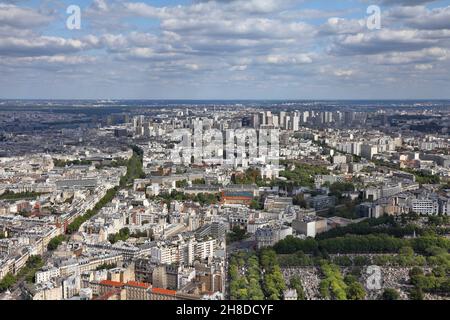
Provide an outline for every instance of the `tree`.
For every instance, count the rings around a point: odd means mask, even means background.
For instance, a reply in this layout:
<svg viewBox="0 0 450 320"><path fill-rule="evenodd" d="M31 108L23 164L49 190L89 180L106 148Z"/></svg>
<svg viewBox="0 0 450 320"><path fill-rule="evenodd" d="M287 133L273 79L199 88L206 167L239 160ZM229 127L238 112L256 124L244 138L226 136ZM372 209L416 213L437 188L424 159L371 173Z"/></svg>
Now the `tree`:
<svg viewBox="0 0 450 320"><path fill-rule="evenodd" d="M417 277L415 276L420 276L424 275L423 269L419 267L414 267L410 270L409 274L410 278Z"/></svg>
<svg viewBox="0 0 450 320"><path fill-rule="evenodd" d="M387 288L383 291L382 296L382 300L399 300L400 296L397 290L392 288Z"/></svg>
<svg viewBox="0 0 450 320"><path fill-rule="evenodd" d="M268 296L270 300L280 300L282 296L283 292L287 288L280 268L278 264L277 257L275 251L268 249L263 249L260 253L260 258L259 260L261 268L264 270L263 285L264 291L267 298Z"/></svg>
<svg viewBox="0 0 450 320"><path fill-rule="evenodd" d="M262 179L260 170L256 168L249 168L243 173L236 173L232 175L232 182L235 184L258 184L256 185L261 186L265 185L265 181Z"/></svg>
<svg viewBox="0 0 450 320"><path fill-rule="evenodd" d="M204 178L199 178L201 179L194 179L192 182L193 185L202 185L206 184L206 182Z"/></svg>
<svg viewBox="0 0 450 320"><path fill-rule="evenodd" d="M264 300L264 294L262 290L259 282L257 278L250 278L249 283L248 292L250 301L251 300Z"/></svg>
<svg viewBox="0 0 450 320"><path fill-rule="evenodd" d="M113 244L119 241L126 241L130 236L130 232L129 228L125 227L125 228L120 229L118 233L114 234L110 234L108 237L108 240Z"/></svg>
<svg viewBox="0 0 450 320"><path fill-rule="evenodd" d="M230 279L230 298L233 300L264 300L265 296L260 284L261 276L258 257L254 254L250 254L242 252L237 253L232 255L230 259L229 273ZM240 273L240 270L247 270L244 274Z"/></svg>
<svg viewBox="0 0 450 320"><path fill-rule="evenodd" d="M14 285L16 281L16 279L12 273L7 273L0 282L0 292L6 291Z"/></svg>
<svg viewBox="0 0 450 320"><path fill-rule="evenodd" d="M297 205L303 208L307 208L308 206L308 204L304 197L304 195L303 193L299 193L293 197L293 204L296 205Z"/></svg>
<svg viewBox="0 0 450 320"><path fill-rule="evenodd" d="M290 286L296 290L298 298L296 299L301 300L306 300L306 297L303 286L299 277L300 276L294 275L296 276L291 277L290 282Z"/></svg>
<svg viewBox="0 0 450 320"><path fill-rule="evenodd" d="M28 258L28 259L24 267L21 268L17 275L17 279L26 279L24 280L30 283L34 282L35 278L35 275L37 271L38 270L44 266L44 262L41 256L39 255L33 255Z"/></svg>
<svg viewBox="0 0 450 320"><path fill-rule="evenodd" d="M50 251L56 250L57 248L66 238L64 235L60 235L55 237L50 240L47 246L47 249Z"/></svg>
<svg viewBox="0 0 450 320"><path fill-rule="evenodd" d="M279 262L280 266L286 267L293 266L310 266L314 263L313 259L306 255L301 251L295 252L297 253L286 255L280 255L277 257Z"/></svg>
<svg viewBox="0 0 450 320"><path fill-rule="evenodd" d="M338 265L341 266L352 266L353 263L350 257L346 256L337 256L333 258L333 263Z"/></svg>
<svg viewBox="0 0 450 320"><path fill-rule="evenodd" d="M77 231L83 223L91 218L98 213L101 209L103 207L108 203L113 200L116 194L118 189L116 188L112 188L107 191L105 196L101 199L99 201L94 207L92 210L87 210L85 214L76 218L68 227L67 230L68 233L71 234ZM128 171L127 174L128 176Z"/></svg>
<svg viewBox="0 0 450 320"><path fill-rule="evenodd" d="M411 289L409 295L410 300L422 300L424 299L424 295L422 289L420 288L415 287Z"/></svg>
<svg viewBox="0 0 450 320"><path fill-rule="evenodd" d="M337 300L346 300L347 296L346 292L347 286L343 279L339 268L337 265L331 264L325 261L321 263L321 270L326 279L321 280L320 287L320 291L324 298L330 298L330 292L332 293L332 297Z"/></svg>
<svg viewBox="0 0 450 320"><path fill-rule="evenodd" d="M188 186L188 181L186 180L182 180L180 181L176 181L176 187L179 188L184 188Z"/></svg>
<svg viewBox="0 0 450 320"><path fill-rule="evenodd" d="M245 229L242 229L237 226L235 226L227 235L227 242L230 243L241 241L247 238L247 234Z"/></svg>
<svg viewBox="0 0 450 320"><path fill-rule="evenodd" d="M330 192L333 196L334 195L339 198L342 197L342 193L347 192L352 192L355 190L355 186L352 183L348 182L334 182L330 187Z"/></svg>
<svg viewBox="0 0 450 320"><path fill-rule="evenodd" d="M364 300L366 295L364 288L359 282L353 281L348 286L346 291L347 295L347 298L350 300Z"/></svg>
<svg viewBox="0 0 450 320"><path fill-rule="evenodd" d="M437 267L433 268L432 272L434 276L439 277L445 277L447 273L446 272L445 268L442 266L435 266Z"/></svg>
<svg viewBox="0 0 450 320"><path fill-rule="evenodd" d="M104 263L100 265L96 268L97 272L98 270L109 269L107 270L112 269L117 267L117 264L115 263L107 264L109 263Z"/></svg>
<svg viewBox="0 0 450 320"><path fill-rule="evenodd" d="M240 300L247 300L248 298L248 292L247 288L242 288L238 290L238 295Z"/></svg>
<svg viewBox="0 0 450 320"><path fill-rule="evenodd" d="M310 238L303 240L296 238L292 236L289 236L275 244L274 249L277 253L282 254L294 253L298 251L301 251L305 253L310 253L314 252L314 250L318 249L318 242L314 239Z"/></svg>
<svg viewBox="0 0 450 320"><path fill-rule="evenodd" d="M252 209L257 210L262 210L264 207L262 203L259 198L253 198L251 202L249 207Z"/></svg>
<svg viewBox="0 0 450 320"><path fill-rule="evenodd" d="M326 279L325 279L321 281L319 285L319 290L322 297L322 298L326 299L330 299L331 296L329 287L330 287L329 281Z"/></svg>
<svg viewBox="0 0 450 320"><path fill-rule="evenodd" d="M404 255L410 257L414 255L414 251L413 248L409 247L403 247L399 250L399 254L402 255Z"/></svg>
<svg viewBox="0 0 450 320"><path fill-rule="evenodd" d="M357 278L353 275L351 274L349 274L345 276L344 281L347 285L349 285L355 282L357 282Z"/></svg>
<svg viewBox="0 0 450 320"><path fill-rule="evenodd" d="M355 258L354 256L353 264L356 266L364 266L369 264L370 263L370 259L366 256L356 256Z"/></svg>

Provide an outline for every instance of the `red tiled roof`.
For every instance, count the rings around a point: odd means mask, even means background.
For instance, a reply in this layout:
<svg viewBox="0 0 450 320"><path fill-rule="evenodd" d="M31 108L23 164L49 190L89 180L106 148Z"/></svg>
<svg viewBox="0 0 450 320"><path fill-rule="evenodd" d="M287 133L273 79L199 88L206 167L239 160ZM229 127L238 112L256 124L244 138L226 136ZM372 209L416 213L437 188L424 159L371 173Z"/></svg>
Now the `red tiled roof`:
<svg viewBox="0 0 450 320"><path fill-rule="evenodd" d="M100 296L92 299L94 300L107 300L111 297L115 295L120 293L120 290L114 289L113 289Z"/></svg>
<svg viewBox="0 0 450 320"><path fill-rule="evenodd" d="M224 196L224 199L227 200L251 200L254 198L250 197L234 196Z"/></svg>
<svg viewBox="0 0 450 320"><path fill-rule="evenodd" d="M175 295L176 293L176 291L172 290L165 289L161 288L152 288L151 291L153 293L160 294L171 295Z"/></svg>
<svg viewBox="0 0 450 320"><path fill-rule="evenodd" d="M108 280L104 280L99 283L102 285L104 285L117 287L121 287L125 284L124 283L115 281Z"/></svg>
<svg viewBox="0 0 450 320"><path fill-rule="evenodd" d="M144 288L146 289L151 287L151 285L150 284L134 281L128 281L126 284L126 285L136 287Z"/></svg>

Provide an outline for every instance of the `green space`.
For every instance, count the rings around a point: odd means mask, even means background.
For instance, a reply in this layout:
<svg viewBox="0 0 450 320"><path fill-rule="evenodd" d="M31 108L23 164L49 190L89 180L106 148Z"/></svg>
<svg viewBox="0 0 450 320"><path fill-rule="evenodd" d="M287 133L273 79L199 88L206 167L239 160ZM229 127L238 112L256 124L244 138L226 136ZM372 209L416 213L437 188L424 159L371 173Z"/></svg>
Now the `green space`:
<svg viewBox="0 0 450 320"><path fill-rule="evenodd" d="M450 254L445 250L441 248L432 248L431 251L433 259L435 259L435 265L431 272L425 273L422 267L417 266L410 270L410 284L414 286L410 293L410 298L414 300L423 300L423 293L429 293L450 296Z"/></svg>
<svg viewBox="0 0 450 320"><path fill-rule="evenodd" d="M290 287L296 290L297 294L297 300L306 300L306 297L303 286L299 277L295 275L296 276L292 276L289 281Z"/></svg>
<svg viewBox="0 0 450 320"><path fill-rule="evenodd" d="M426 172L408 168L400 168L400 166L399 165L384 161L378 160L372 160L373 164L374 163L378 166L383 166L388 167L392 169L401 171L412 174L416 177L416 182L422 185L423 184L439 184L440 182L440 177Z"/></svg>
<svg viewBox="0 0 450 320"><path fill-rule="evenodd" d="M368 219L360 223L334 229L319 235L315 239L311 238L303 239L288 237L276 244L273 248L277 254L278 264L283 267L319 267L322 273L323 279L320 285L320 292L323 297L329 299L364 299L365 295L364 288L356 281L362 267L371 265L412 268L410 275L412 288L408 292L410 300L423 300L425 292L445 297L450 295L450 239L440 235L437 228L445 228L449 221L448 217L443 216L427 217L412 214L399 217L383 217L376 219ZM381 298L387 300L399 300L399 292L388 288L383 293ZM346 268L358 276L347 275L344 279L339 273L340 268ZM415 232L418 236L410 238L411 232ZM422 225L413 224L420 219ZM425 268L433 270L430 272L424 272Z"/></svg>
<svg viewBox="0 0 450 320"><path fill-rule="evenodd" d="M231 257L229 266L230 284L230 296L231 300L264 300L264 294L261 285L261 277L258 258L255 254L248 254L240 252ZM243 274L242 270L247 270Z"/></svg>
<svg viewBox="0 0 450 320"><path fill-rule="evenodd" d="M271 180L266 179L262 179L260 170L256 168L249 168L243 173L236 173L232 175L231 180L233 184L242 184L244 185L255 184L260 187L265 186L271 182Z"/></svg>
<svg viewBox="0 0 450 320"><path fill-rule="evenodd" d="M386 301L395 300L399 300L400 298L399 292L395 289L391 288L386 288L383 292L381 297L383 301L384 300L388 300Z"/></svg>
<svg viewBox="0 0 450 320"><path fill-rule="evenodd" d="M287 181L277 181L277 184L280 184L280 187L305 187L314 188L314 179L316 175L326 175L330 173L325 166L305 164L295 164L295 168L292 170L288 169L280 172L279 176L287 179Z"/></svg>
<svg viewBox="0 0 450 320"><path fill-rule="evenodd" d="M414 174L416 178L416 182L422 185L425 184L439 184L440 182L440 178L439 176L424 172L406 168L407 169L400 169L403 171L409 173Z"/></svg>
<svg viewBox="0 0 450 320"><path fill-rule="evenodd" d="M264 206L263 199L258 197L254 197L251 202L249 207L251 208L249 209L259 210L263 210L264 208Z"/></svg>
<svg viewBox="0 0 450 320"><path fill-rule="evenodd" d="M238 252L231 257L229 266L230 280L230 296L232 300L281 300L283 292L286 288L285 282L278 264L275 251L268 249L264 249L256 253L250 253Z"/></svg>
<svg viewBox="0 0 450 320"><path fill-rule="evenodd" d="M145 178L145 174L143 168L143 150L136 146L132 146L133 152L132 157L128 160L126 165L127 169L125 176L121 177L120 182L120 188L124 188L132 184L135 179L140 179Z"/></svg>
<svg viewBox="0 0 450 320"><path fill-rule="evenodd" d="M227 233L227 244L244 240L244 239L248 238L248 235L245 229L242 229L236 226L231 230L231 231Z"/></svg>
<svg viewBox="0 0 450 320"><path fill-rule="evenodd" d="M119 189L124 188L133 183L134 179L142 178L145 177L145 173L143 171L142 164L143 150L136 146L132 146L133 152L133 156L128 160L127 167L127 171L125 175L120 179L120 187L116 187L108 190L103 198L96 204L92 210L87 210L85 214L76 218L67 228L67 232L71 234L77 231L82 224L94 216L107 204L112 201L116 194Z"/></svg>
<svg viewBox="0 0 450 320"><path fill-rule="evenodd" d="M342 277L339 267L335 265L323 262L320 269L324 279L321 280L319 287L320 293L322 297L326 299L343 300L347 300L347 286Z"/></svg>
<svg viewBox="0 0 450 320"><path fill-rule="evenodd" d="M36 255L34 256L30 256L27 261L25 265L16 275L11 274L13 273L8 273L0 282L0 292L3 292L7 290L12 288L18 282L23 280L29 283L33 283L36 272L44 266L44 262L41 256Z"/></svg>
<svg viewBox="0 0 450 320"><path fill-rule="evenodd" d="M374 218L366 219L360 222L351 224L347 226L333 229L317 235L316 239L322 240L320 239L335 238L341 236L352 234L356 235L385 234L400 238L407 236L411 236L415 234L419 236L424 236L429 235L433 236L446 235L449 231L448 223L449 224L450 217L446 216L428 216L424 218L428 221L420 227L417 223L419 216L415 214L409 214L397 218L393 216L383 216L379 218Z"/></svg>
<svg viewBox="0 0 450 320"><path fill-rule="evenodd" d="M265 295L268 300L281 300L283 296L283 292L286 288L285 281L282 274L281 269L278 263L277 258L275 251L268 249L262 249L260 252L260 266L264 273L263 280L263 285L262 285Z"/></svg>
<svg viewBox="0 0 450 320"><path fill-rule="evenodd" d="M118 190L118 188L113 188L108 190L103 198L96 204L92 210L87 210L85 214L76 218L75 219L72 223L68 225L67 229L67 233L71 234L77 232L81 225L88 220L94 216L107 204L112 201L116 194Z"/></svg>
<svg viewBox="0 0 450 320"><path fill-rule="evenodd" d="M128 162L127 160L118 158L106 163L98 164L95 165L96 169L109 168L115 168L125 166L127 166Z"/></svg>
<svg viewBox="0 0 450 320"><path fill-rule="evenodd" d="M108 263L104 263L100 265L96 268L97 272L98 270L102 270L106 269L109 270L117 267L117 264L113 263L109 264Z"/></svg>
<svg viewBox="0 0 450 320"><path fill-rule="evenodd" d="M3 292L13 287L16 282L17 279L16 278L12 273L7 273L0 282L0 292Z"/></svg>
<svg viewBox="0 0 450 320"><path fill-rule="evenodd" d="M196 179L192 181L192 184L195 185L205 185L206 183L205 179L203 178L199 179Z"/></svg>
<svg viewBox="0 0 450 320"><path fill-rule="evenodd" d="M50 251L56 250L58 246L68 238L64 235L60 235L55 237L50 240L47 246L47 249Z"/></svg>
<svg viewBox="0 0 450 320"><path fill-rule="evenodd" d="M200 203L202 206L207 205L218 204L221 200L221 194L219 193L214 194L208 193L199 193L194 195L188 194L174 190L170 193L161 194L157 196L149 197L149 199L153 200L157 200L164 201L169 207L171 202L175 200L178 201L191 201Z"/></svg>
<svg viewBox="0 0 450 320"><path fill-rule="evenodd" d="M319 240L313 239L308 239L304 240L290 236L275 244L274 248L277 253L286 254L301 251L307 253L313 253L316 249L323 250L329 253L396 253L403 247L412 247L417 253L425 253L427 248L434 246L446 249L450 249L450 240L442 237L434 236L427 236L411 239L404 239L382 234L371 234L367 235L348 235L340 237Z"/></svg>
<svg viewBox="0 0 450 320"><path fill-rule="evenodd" d="M91 165L92 163L92 161L88 160L71 160L73 161L67 160L53 159L54 166L59 167L63 167L75 165Z"/></svg>
<svg viewBox="0 0 450 320"><path fill-rule="evenodd" d="M348 192L352 192L356 189L354 184L350 182L336 182L332 184L331 184L329 188L330 190L330 194L335 196L339 199L343 197L343 193Z"/></svg>
<svg viewBox="0 0 450 320"><path fill-rule="evenodd" d="M12 200L29 199L38 197L44 193L32 192L27 192L19 193L15 193L9 190L7 190L1 195L0 196L0 200Z"/></svg>
<svg viewBox="0 0 450 320"><path fill-rule="evenodd" d="M188 181L186 180L182 180L180 181L176 181L176 188L184 188L188 186Z"/></svg>
<svg viewBox="0 0 450 320"><path fill-rule="evenodd" d="M126 241L130 236L130 232L129 228L121 228L118 233L112 234L111 233L108 237L108 240L113 244L119 241Z"/></svg>

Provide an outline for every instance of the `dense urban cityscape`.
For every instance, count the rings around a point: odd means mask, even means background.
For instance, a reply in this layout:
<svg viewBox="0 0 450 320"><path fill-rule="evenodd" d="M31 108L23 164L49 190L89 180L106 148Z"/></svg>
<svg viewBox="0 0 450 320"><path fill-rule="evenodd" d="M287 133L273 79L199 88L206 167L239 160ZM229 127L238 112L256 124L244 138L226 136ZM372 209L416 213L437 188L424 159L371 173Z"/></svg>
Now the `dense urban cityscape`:
<svg viewBox="0 0 450 320"><path fill-rule="evenodd" d="M330 315L330 319L373 316L379 319L393 313L388 308L399 309L405 319L447 305L450 300L450 45L450 0L0 0L0 317L16 319L40 316L61 319L69 316L129 319L148 317L191 319L250 317L283 319Z"/></svg>
<svg viewBox="0 0 450 320"><path fill-rule="evenodd" d="M0 100L0 300L448 300L450 292L450 101L276 101Z"/></svg>

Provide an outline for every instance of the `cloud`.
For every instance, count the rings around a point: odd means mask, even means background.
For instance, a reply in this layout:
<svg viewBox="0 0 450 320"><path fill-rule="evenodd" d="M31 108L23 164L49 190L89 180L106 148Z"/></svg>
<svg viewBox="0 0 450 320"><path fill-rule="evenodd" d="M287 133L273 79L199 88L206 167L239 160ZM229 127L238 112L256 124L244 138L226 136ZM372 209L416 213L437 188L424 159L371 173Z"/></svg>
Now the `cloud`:
<svg viewBox="0 0 450 320"><path fill-rule="evenodd" d="M342 18L333 17L328 19L326 23L320 26L320 30L319 34L324 35L348 34L353 34L365 31L366 29L366 23L364 19L358 20L350 20Z"/></svg>
<svg viewBox="0 0 450 320"><path fill-rule="evenodd" d="M26 57L6 58L2 59L1 64L10 66L19 67L36 67L40 68L42 67L46 68L50 66L52 67L57 66L61 67L65 66L82 65L91 64L97 61L97 57L87 56L76 56L58 55L53 56Z"/></svg>
<svg viewBox="0 0 450 320"><path fill-rule="evenodd" d="M450 52L449 50L437 47L410 52L397 52L386 54L378 55L372 58L371 62L382 64L394 65L399 64L429 64L433 62L447 60L450 56Z"/></svg>
<svg viewBox="0 0 450 320"><path fill-rule="evenodd" d="M41 36L43 37L29 38L31 39L8 37L0 38L0 56L14 56L23 57L44 56L48 56L66 53L75 53L89 48L93 48L95 44L93 41L96 38L86 38L86 40L74 39L68 39L57 37Z"/></svg>
<svg viewBox="0 0 450 320"><path fill-rule="evenodd" d="M51 17L41 14L31 9L18 7L16 5L12 5L4 4L0 3L0 26L7 26L15 28L32 28L44 26L48 24L52 19Z"/></svg>
<svg viewBox="0 0 450 320"><path fill-rule="evenodd" d="M298 19L307 20L318 19L338 17L346 16L353 13L358 10L352 9L328 10L318 9L314 9L304 8L306 9L294 10L290 10L282 11L279 16L283 19Z"/></svg>
<svg viewBox="0 0 450 320"><path fill-rule="evenodd" d="M422 29L434 30L445 29L450 29L450 6L443 8L438 8L431 10L419 10L414 16L410 16L408 20L405 24L413 28Z"/></svg>
<svg viewBox="0 0 450 320"><path fill-rule="evenodd" d="M335 70L334 70L333 74L338 77L349 77L353 75L354 74L354 70L344 69L337 69Z"/></svg>
<svg viewBox="0 0 450 320"><path fill-rule="evenodd" d="M300 38L313 31L307 24L299 22L285 23L273 19L261 18L236 19L230 20L226 19L220 20L213 18L205 18L201 20L195 19L167 19L162 21L161 25L165 30L176 32L183 34L187 33L191 34L195 33L200 35L218 37L248 38L252 39L261 38Z"/></svg>
<svg viewBox="0 0 450 320"><path fill-rule="evenodd" d="M294 65L309 64L313 62L312 58L306 54L286 55L276 54L272 54L274 55L270 55L260 58L259 61L265 63L273 65Z"/></svg>
<svg viewBox="0 0 450 320"><path fill-rule="evenodd" d="M110 11L109 5L108 5L106 0L93 0L92 5L92 9L94 10L103 11L101 12L106 12Z"/></svg>
<svg viewBox="0 0 450 320"><path fill-rule="evenodd" d="M388 92L381 88L383 83L398 84L398 79L411 79L420 73L426 75L416 81L444 81L449 78L444 72L449 69L450 31L448 27L448 7L437 4L429 7L430 1L374 1L388 7L382 11L382 29L370 31L366 26L366 5L369 1L355 1L344 8L329 2L326 7L303 5L301 0L211 0L179 2L171 1L93 0L82 11L82 30L75 32L62 31L65 16L58 16L64 9L42 11L49 6L25 5L21 3L0 5L0 72L8 71L8 80L26 79L30 73L37 78L43 70L50 70L46 76L52 79L80 79L95 92L109 92L115 95L130 92L146 97L151 94L162 95L190 95L197 89L199 95L230 94L259 97L287 94L304 95L330 95L334 92L354 94L354 86L370 88L365 92ZM103 86L101 90L95 87L99 82ZM0 93L9 92L3 86Z"/></svg>
<svg viewBox="0 0 450 320"><path fill-rule="evenodd" d="M339 36L329 50L332 54L343 55L370 55L388 52L393 52L397 51L401 52L408 51L414 51L425 48L434 46L438 44L438 40L425 37L420 31L407 29L397 30L383 29L379 31L371 33L360 33L353 35Z"/></svg>
<svg viewBox="0 0 450 320"><path fill-rule="evenodd" d="M230 67L230 69L228 70L233 71L243 71L247 70L248 66L246 65L237 65Z"/></svg>
<svg viewBox="0 0 450 320"><path fill-rule="evenodd" d="M126 13L133 15L151 18L163 18L164 16L164 12L167 10L164 8L159 8L152 6L149 5L145 3L125 3L124 6Z"/></svg>
<svg viewBox="0 0 450 320"><path fill-rule="evenodd" d="M406 6L415 6L435 2L438 0L380 0L381 4L387 5L391 5L393 6L397 5Z"/></svg>
<svg viewBox="0 0 450 320"><path fill-rule="evenodd" d="M433 69L433 65L431 64L419 64L414 66L416 70L425 71Z"/></svg>
<svg viewBox="0 0 450 320"><path fill-rule="evenodd" d="M196 3L206 3L216 5L221 5L226 7L224 9L237 12L244 12L253 14L270 13L279 11L293 4L296 1L288 0L197 0Z"/></svg>

